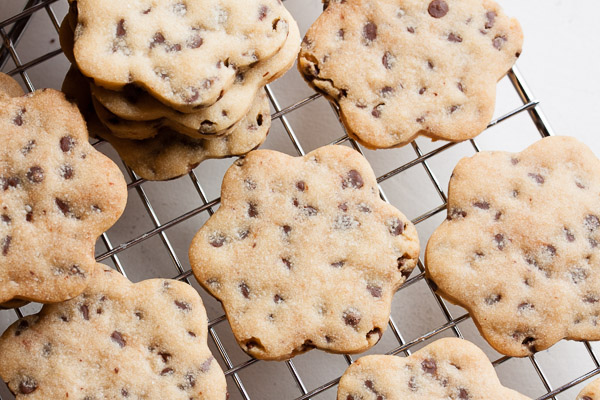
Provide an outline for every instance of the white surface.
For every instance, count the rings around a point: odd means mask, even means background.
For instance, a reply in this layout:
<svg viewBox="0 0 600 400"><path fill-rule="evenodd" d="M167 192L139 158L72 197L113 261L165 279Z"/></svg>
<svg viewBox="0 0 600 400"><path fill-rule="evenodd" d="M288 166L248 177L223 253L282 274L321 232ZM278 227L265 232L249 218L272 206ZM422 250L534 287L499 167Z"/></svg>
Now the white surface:
<svg viewBox="0 0 600 400"><path fill-rule="evenodd" d="M571 135L583 140L600 156L599 128L595 125L600 89L600 40L596 32L600 4L593 0L502 0L502 4L508 14L519 18L525 33L525 47L518 66L557 134ZM443 324L444 319L423 281L397 293L392 314L407 341ZM418 165L381 185L391 201L411 219L439 205L441 201L422 167ZM343 133L326 101L321 99L287 116L304 149L308 151L341 137ZM260 362L242 371L240 376L253 399L291 399L300 395L285 364ZM593 365L582 344L564 341L536 356L554 389L592 369ZM143 184L161 222L165 222L202 204L188 177L171 182ZM168 277L176 275L171 259L157 236L118 255L133 281L157 276ZM483 133L477 141L481 148L518 151L540 137L525 113ZM347 365L342 357L314 350L293 360L309 391L340 375ZM57 37L47 15L42 12L34 15L34 20L17 49L24 63L57 47ZM534 398L546 392L530 362L526 359L510 361L496 368L503 383ZM114 245L154 228L135 191L130 191L129 204L123 219L108 233ZM192 236L207 218L202 214L166 231L183 268L188 268L187 249ZM293 68L284 78L272 85L280 104L285 107L313 93ZM28 71L35 87L58 87L69 65L62 55ZM378 176L414 158L414 150L409 146L403 149L365 152ZM461 144L430 160L429 164L445 190L453 166L463 156L473 154L470 144ZM220 180L231 160L205 162L196 170L209 199L218 197ZM320 0L287 0L286 5L298 20L303 34L321 10ZM521 105L507 79L499 84L496 116L501 115ZM275 121L266 146L294 154L294 150L280 122ZM234 342L227 324L222 323L216 329L236 365L247 359ZM480 345L493 360L499 357L480 337L469 320L459 326L465 337ZM439 214L418 226L423 245L444 216ZM0 21L12 14L26 1L4 0L0 5ZM398 345L389 328L382 341L371 352L385 352ZM221 315L221 307L201 290L210 318ZM0 331L14 318L14 313L0 310ZM421 138L418 142L424 152L442 145ZM232 379L227 379L232 400L241 398ZM66 12L65 0L52 6L60 18ZM557 398L574 399L579 388L574 388ZM316 399L334 399L335 391L330 389ZM454 317L462 315L462 309L451 307ZM2 71L8 71L14 67L10 62ZM0 387L1 398L10 398ZM98 253L105 252L104 245L99 245ZM106 145L102 150L112 153Z"/></svg>

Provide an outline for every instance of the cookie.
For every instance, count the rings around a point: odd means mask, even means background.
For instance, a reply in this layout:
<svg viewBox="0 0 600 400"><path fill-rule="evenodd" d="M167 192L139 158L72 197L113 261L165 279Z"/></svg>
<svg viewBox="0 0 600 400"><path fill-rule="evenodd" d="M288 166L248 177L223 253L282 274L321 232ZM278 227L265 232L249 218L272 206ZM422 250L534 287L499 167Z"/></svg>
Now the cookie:
<svg viewBox="0 0 600 400"><path fill-rule="evenodd" d="M271 360L287 359L315 347L335 353L356 353L364 351L376 343L386 329L393 295L411 273L419 254L419 242L415 227L402 213L379 198L375 176L367 161L358 152L342 146L326 146L301 157L295 158L273 151L263 150L253 151L230 167L223 180L220 207L194 237L190 250L190 260L194 274L203 287L222 302L236 339L244 351L256 358Z"/></svg>
<svg viewBox="0 0 600 400"><path fill-rule="evenodd" d="M252 69L244 73L240 73L236 76L236 80L220 100L210 107L202 109L194 113L182 114L166 106L155 99L145 91L130 85L121 92L111 91L93 84L91 85L92 95L105 107L114 114L126 120L158 122L158 126L166 126L178 132L197 138L208 137L230 133L232 126L247 114L259 90L265 85L280 77L293 65L300 46L300 34L296 23L292 21L289 36L280 52L270 59L260 62Z"/></svg>
<svg viewBox="0 0 600 400"><path fill-rule="evenodd" d="M16 82L6 85L7 77L0 75L0 130L3 134L0 156L0 304L15 304L15 300L39 301L44 303L64 301L80 294L87 285L94 267L94 247L97 237L114 224L125 208L127 193L125 181L117 166L88 143L88 135L84 121L76 107L65 100L63 93L47 88L24 96L17 91Z"/></svg>
<svg viewBox="0 0 600 400"><path fill-rule="evenodd" d="M430 238L426 253L427 277L438 287L437 292L450 301L467 309L485 338L500 353L511 356L525 356L548 348L563 338L571 340L600 340L600 237L600 162L585 145L570 137L549 137L539 141L520 153L484 152L460 161L455 169L449 185L448 217Z"/></svg>
<svg viewBox="0 0 600 400"><path fill-rule="evenodd" d="M406 400L413 399L444 400L450 399L471 400L526 400L530 398L501 385L493 366L483 352L475 345L467 341L455 338L446 338L438 340L405 358L386 355L371 355L360 358L349 367L339 382L337 400Z"/></svg>
<svg viewBox="0 0 600 400"><path fill-rule="evenodd" d="M206 159L231 157L245 154L261 145L265 140L271 125L271 120L268 100L264 90L258 93L252 108L245 118L235 125L231 135L210 139L194 139L163 128L159 134L150 139L142 140L121 139L112 134L100 121L91 106L91 96L85 84L85 78L72 66L64 81L62 90L75 99L87 120L89 129L91 134L106 140L116 149L123 161L141 177L148 180L166 180L173 179L186 174Z"/></svg>
<svg viewBox="0 0 600 400"><path fill-rule="evenodd" d="M183 112L214 104L233 83L238 72L244 72L262 60L268 59L278 52L287 38L292 18L280 0L247 0L242 2L233 0L171 1L164 0L158 1L145 0L124 6L119 0L102 1L77 0L77 24L75 31L74 58L83 74L93 79L96 84L112 90L121 90L126 84L135 84L145 89L162 102Z"/></svg>
<svg viewBox="0 0 600 400"><path fill-rule="evenodd" d="M519 23L505 15L496 3L490 0L439 0L427 1L405 0L346 0L332 2L306 33L297 65L308 84L339 106L343 122L351 136L368 148L387 148L403 146L420 134L436 139L459 141L475 137L484 130L492 117L495 103L496 82L506 74L521 53L523 37Z"/></svg>
<svg viewBox="0 0 600 400"><path fill-rule="evenodd" d="M63 303L44 306L39 314L31 315L19 320L6 330L0 339L0 352L3 356L0 366L0 375L18 399L142 399L203 399L207 400L226 399L226 384L223 372L207 346L207 316L198 293L187 284L173 280L153 279L134 284L115 271L98 263L89 286L80 296Z"/></svg>
<svg viewBox="0 0 600 400"><path fill-rule="evenodd" d="M596 400L600 399L600 379L596 379L587 385L579 394L575 400Z"/></svg>

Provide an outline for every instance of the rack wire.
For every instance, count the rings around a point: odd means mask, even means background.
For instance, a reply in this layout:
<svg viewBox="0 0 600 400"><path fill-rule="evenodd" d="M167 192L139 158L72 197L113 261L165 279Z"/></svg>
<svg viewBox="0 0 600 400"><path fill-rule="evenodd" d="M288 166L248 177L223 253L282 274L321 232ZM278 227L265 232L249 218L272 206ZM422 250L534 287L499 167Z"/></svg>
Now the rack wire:
<svg viewBox="0 0 600 400"><path fill-rule="evenodd" d="M220 198L209 199L195 170L187 174L200 200L202 205L165 222L160 221L144 186L145 181L127 169L131 181L128 185L130 196L136 191L153 225L152 229L115 245L105 232L100 239L107 251L97 256L97 261L110 260L122 274L127 275L128 268L120 258L120 253L156 236L160 238L175 268L174 274L171 278L189 282L194 279L190 269L186 270L173 248L167 232L172 228L195 216L204 213L210 216L219 204ZM16 49L19 40L28 28L34 14L45 13L58 33L59 21L52 5L57 2L67 0L24 0L22 10L0 22L0 35L2 39L0 50L0 69L12 76L19 75L29 91L36 90L28 74L28 70L40 65L61 54L61 49L52 50L24 63ZM446 210L447 198L438 178L429 164L434 157L441 156L457 143L447 143L425 153L416 142L411 143L415 158L386 172L377 178L379 184L399 175L416 166L421 166L442 203L412 220L416 226ZM444 301L428 288L443 315L445 322L434 329L407 340L394 318L390 318L388 335L393 335L398 344L386 353L397 355L409 355L420 344L443 333L450 333L457 337L463 338L460 325L471 317L465 313L455 317ZM232 379L239 393L233 393L234 388L228 387L233 396L248 400L252 399L240 374L248 368L264 368L264 361L259 361L251 358L236 364L216 328L227 320L224 314L209 321L209 334L220 356L226 375ZM514 67L507 75L523 105L491 122L489 128L522 113L527 113L542 137L553 135L550 125L518 69ZM560 394L600 373L600 364L589 342L582 342L594 368L575 378L553 384L538 359L540 353L530 356L529 360L546 392L536 400L554 399ZM282 106L272 88L268 86L267 93L275 113L271 115L274 123L280 121L297 155L304 155L305 151L288 117L293 112L320 98L320 94L313 94L291 105ZM298 391L295 400L303 400L317 397L329 390L327 398L334 398L339 377L314 387L308 387L292 359L285 362ZM426 281L423 264L419 260L418 267L399 291L405 290L418 282ZM347 144L362 153L362 147L344 134L329 144ZM496 367L508 361L511 357L501 357L492 362ZM477 139L468 141L476 153L480 150ZM354 361L354 357L346 355L344 359L349 365ZM388 198L380 185L380 196L388 202ZM16 316L20 318L24 315L22 309L15 309ZM10 59L15 67L9 70L5 68ZM102 151L103 141L92 143ZM0 400L8 400L14 397L3 397L0 387ZM338 110L332 105L333 111L339 120ZM278 398L276 393L270 393L269 398Z"/></svg>

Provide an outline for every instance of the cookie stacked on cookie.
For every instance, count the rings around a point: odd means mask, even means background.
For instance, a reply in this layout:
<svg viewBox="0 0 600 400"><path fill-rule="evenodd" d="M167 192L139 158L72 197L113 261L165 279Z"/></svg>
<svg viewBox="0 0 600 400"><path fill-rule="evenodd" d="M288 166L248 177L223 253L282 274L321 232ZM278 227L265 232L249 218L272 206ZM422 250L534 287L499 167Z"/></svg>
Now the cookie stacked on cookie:
<svg viewBox="0 0 600 400"><path fill-rule="evenodd" d="M88 120L94 119L94 134L111 142L126 163L144 178L156 180L170 179L184 174L204 159L244 154L263 143L270 126L268 102L262 88L285 73L293 64L300 47L300 37L297 24L279 0L223 1L206 0L197 2L143 1L126 9L115 1L103 2L101 6L90 0L71 1L70 11L61 25L61 46L72 64L85 78L83 85L72 82L77 73L68 74L66 86L76 90L71 95L90 99L83 108Z"/></svg>

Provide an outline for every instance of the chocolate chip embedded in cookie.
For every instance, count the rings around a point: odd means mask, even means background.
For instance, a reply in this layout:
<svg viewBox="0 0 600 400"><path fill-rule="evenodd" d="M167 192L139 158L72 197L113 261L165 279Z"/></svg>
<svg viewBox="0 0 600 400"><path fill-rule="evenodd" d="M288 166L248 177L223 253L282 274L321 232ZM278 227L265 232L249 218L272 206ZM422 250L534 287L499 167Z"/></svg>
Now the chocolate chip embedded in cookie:
<svg viewBox="0 0 600 400"><path fill-rule="evenodd" d="M294 158L274 151L258 150L235 162L226 173L222 186L221 207L197 233L190 248L190 258L193 271L199 282L223 304L235 336L242 348L252 356L263 359L282 360L316 347L332 352L359 353L376 344L386 328L393 295L410 274L416 263L419 252L418 235L412 223L399 211L379 198L375 176L368 163L359 153L342 146L328 146L316 150L303 157Z"/></svg>
<svg viewBox="0 0 600 400"><path fill-rule="evenodd" d="M600 307L600 162L587 147L573 138L563 137L550 137L541 140L520 153L484 152L460 161L454 171L449 188L448 217L430 238L426 253L427 276L437 285L439 294L451 301L468 309L482 334L497 351L510 356L526 356L549 347L564 338L571 340L600 340L599 316Z"/></svg>
<svg viewBox="0 0 600 400"><path fill-rule="evenodd" d="M373 355L360 358L347 369L339 382L337 400L377 399L382 400L422 399L435 400L457 399L464 400L525 400L529 398L501 385L492 365L482 351L473 344L464 340L452 338L438 340L405 358L395 356Z"/></svg>
<svg viewBox="0 0 600 400"><path fill-rule="evenodd" d="M186 400L190 399L225 400L227 396L224 374L207 346L207 316L200 298L194 289L182 282L158 279L149 280L134 284L110 268L97 263L91 284L80 296L63 303L44 306L39 314L28 316L14 323L0 338L0 354L4 355L0 368L0 375L18 399L96 399L99 394L108 399L134 398Z"/></svg>
<svg viewBox="0 0 600 400"><path fill-rule="evenodd" d="M11 87L4 84L10 80L4 75L0 82L0 130L3 134L0 159L0 304L15 300L46 302L64 301L78 295L86 287L95 264L93 251L96 238L113 225L124 210L127 196L126 184L117 166L89 144L85 122L75 106L66 101L63 94L51 89L45 89L23 96L14 80Z"/></svg>
<svg viewBox="0 0 600 400"><path fill-rule="evenodd" d="M596 379L587 385L577 396L576 400L600 400L600 379Z"/></svg>
<svg viewBox="0 0 600 400"><path fill-rule="evenodd" d="M495 2L488 0L445 0L423 1L391 0L347 0L332 2L307 32L303 42L298 65L300 71L309 84L339 106L343 121L350 135L366 146L372 148L387 148L405 145L420 134L436 139L459 141L474 137L484 130L492 117L495 103L496 82L506 74L521 53L523 37L521 29L517 21L506 16Z"/></svg>
<svg viewBox="0 0 600 400"><path fill-rule="evenodd" d="M183 112L214 104L234 82L237 74L245 71L261 61L270 58L278 52L288 36L291 17L280 0L212 1L139 1L126 7L118 0L104 1L100 4L92 0L77 0L77 25L75 29L74 59L83 74L93 79L96 84L112 90L121 90L126 84L138 84L162 102Z"/></svg>

